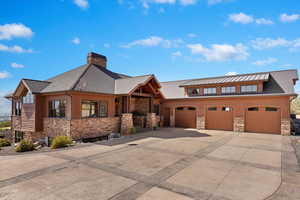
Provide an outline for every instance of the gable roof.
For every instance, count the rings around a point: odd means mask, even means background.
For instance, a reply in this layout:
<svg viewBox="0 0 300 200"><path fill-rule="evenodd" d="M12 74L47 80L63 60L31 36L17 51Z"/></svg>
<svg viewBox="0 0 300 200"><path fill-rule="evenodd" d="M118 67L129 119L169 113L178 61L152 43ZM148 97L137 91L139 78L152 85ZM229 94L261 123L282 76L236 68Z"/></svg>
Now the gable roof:
<svg viewBox="0 0 300 200"><path fill-rule="evenodd" d="M142 76L131 77L129 78L117 79L115 82L115 94L127 94L129 93L135 88L139 85L140 85L146 82L152 77L155 75L144 75Z"/></svg>
<svg viewBox="0 0 300 200"><path fill-rule="evenodd" d="M279 95L295 95L294 85L294 81L298 80L298 74L297 70L287 70L264 72L248 74L244 74L232 76L227 77L227 76L214 77L210 78L196 79L183 80L177 81L161 82L161 87L162 85L161 92L165 95L166 99L171 99L194 98L216 98L216 96L205 96L189 97L185 95L184 86L188 86L192 84L194 85L209 84L224 83L230 80L234 80L231 82L238 82L242 80L244 81L255 80L261 80L266 81L264 84L264 90L262 94L242 94L230 95L230 97L241 96L256 96ZM221 95L218 97L228 97L225 95Z"/></svg>
<svg viewBox="0 0 300 200"><path fill-rule="evenodd" d="M24 84L25 84L31 93L38 93L40 92L50 84L50 82L46 81L35 80L29 79L23 79Z"/></svg>

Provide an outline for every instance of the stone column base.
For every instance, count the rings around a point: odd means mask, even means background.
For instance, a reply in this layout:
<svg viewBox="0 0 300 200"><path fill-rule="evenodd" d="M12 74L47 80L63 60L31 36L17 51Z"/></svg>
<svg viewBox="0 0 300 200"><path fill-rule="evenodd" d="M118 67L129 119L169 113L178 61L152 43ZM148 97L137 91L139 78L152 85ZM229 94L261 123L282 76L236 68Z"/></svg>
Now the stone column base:
<svg viewBox="0 0 300 200"><path fill-rule="evenodd" d="M148 128L152 128L156 126L157 126L156 121L156 114L154 113L147 113L147 118L146 127Z"/></svg>
<svg viewBox="0 0 300 200"><path fill-rule="evenodd" d="M205 130L205 116L197 116L196 123L196 128L200 130Z"/></svg>
<svg viewBox="0 0 300 200"><path fill-rule="evenodd" d="M122 113L121 120L121 126L120 131L121 135L127 135L131 134L131 131L133 127L133 118L132 113L124 113L123 115Z"/></svg>
<svg viewBox="0 0 300 200"><path fill-rule="evenodd" d="M285 135L287 136L291 135L291 128L290 119L281 119L281 135Z"/></svg>
<svg viewBox="0 0 300 200"><path fill-rule="evenodd" d="M245 130L245 125L244 118L242 117L235 117L234 120L234 132L244 132Z"/></svg>

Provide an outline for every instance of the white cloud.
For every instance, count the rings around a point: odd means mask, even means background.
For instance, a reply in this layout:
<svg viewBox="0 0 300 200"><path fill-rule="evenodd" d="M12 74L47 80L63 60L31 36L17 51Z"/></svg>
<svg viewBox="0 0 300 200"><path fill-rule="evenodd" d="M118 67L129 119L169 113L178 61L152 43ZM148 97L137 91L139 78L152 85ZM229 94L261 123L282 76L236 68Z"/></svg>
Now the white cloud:
<svg viewBox="0 0 300 200"><path fill-rule="evenodd" d="M255 23L259 25L271 25L275 23L272 20L264 18L254 18L253 16L249 15L246 14L241 12L241 13L230 14L228 17L230 21L233 21L235 23L246 24Z"/></svg>
<svg viewBox="0 0 300 200"><path fill-rule="evenodd" d="M262 50L263 49L268 49L278 47L286 47L290 45L291 43L291 42L283 38L272 39L270 38L258 38L256 39L251 41L252 47L256 49Z"/></svg>
<svg viewBox="0 0 300 200"><path fill-rule="evenodd" d="M179 51L175 51L177 52L173 52L172 55L174 57L178 57L182 56L182 53Z"/></svg>
<svg viewBox="0 0 300 200"><path fill-rule="evenodd" d="M211 48L207 48L205 47L201 44L191 44L186 46L191 49L192 54L197 54L201 55L208 61L218 61L239 60L244 60L248 58L249 54L247 51L247 49L244 45L239 43L239 44L234 45L224 44L215 44L211 45Z"/></svg>
<svg viewBox="0 0 300 200"><path fill-rule="evenodd" d="M191 38L193 38L197 37L197 34L191 33L190 32L187 36Z"/></svg>
<svg viewBox="0 0 300 200"><path fill-rule="evenodd" d="M13 62L15 63L11 63L11 67L14 68L22 68L26 67L22 64L20 64Z"/></svg>
<svg viewBox="0 0 300 200"><path fill-rule="evenodd" d="M184 43L182 39L168 40L161 37L155 36L151 36L148 38L143 39L139 40L136 40L127 44L123 45L120 46L123 48L130 48L136 46L142 46L149 47L160 46L164 48L170 48L177 47L181 44Z"/></svg>
<svg viewBox="0 0 300 200"><path fill-rule="evenodd" d="M252 16L242 13L239 13L235 14L230 14L229 16L229 20L230 20L236 23L247 24L251 23L255 20L254 19Z"/></svg>
<svg viewBox="0 0 300 200"><path fill-rule="evenodd" d="M197 3L197 0L180 0L180 4L184 6L191 5L193 5Z"/></svg>
<svg viewBox="0 0 300 200"><path fill-rule="evenodd" d="M34 51L31 49L24 49L23 47L16 45L12 46L8 46L1 44L0 45L0 51L10 52L15 53L31 53Z"/></svg>
<svg viewBox="0 0 300 200"><path fill-rule="evenodd" d="M89 3L88 0L74 0L74 3L79 7L83 9L85 9L89 7Z"/></svg>
<svg viewBox="0 0 300 200"><path fill-rule="evenodd" d="M237 75L239 73L235 72L229 72L224 75L229 76Z"/></svg>
<svg viewBox="0 0 300 200"><path fill-rule="evenodd" d="M4 79L10 77L10 73L5 71L0 71L0 79Z"/></svg>
<svg viewBox="0 0 300 200"><path fill-rule="evenodd" d="M208 4L211 5L220 4L218 3L228 2L232 0L208 0Z"/></svg>
<svg viewBox="0 0 300 200"><path fill-rule="evenodd" d="M271 25L275 23L271 20L263 18L259 18L255 20L256 23L260 25Z"/></svg>
<svg viewBox="0 0 300 200"><path fill-rule="evenodd" d="M281 22L285 22L285 23L297 21L300 17L300 15L296 14L289 15L287 14L281 14L279 18Z"/></svg>
<svg viewBox="0 0 300 200"><path fill-rule="evenodd" d="M272 57L268 58L264 60L260 60L253 62L254 65L263 66L272 64L277 62L279 60L275 58L270 58Z"/></svg>
<svg viewBox="0 0 300 200"><path fill-rule="evenodd" d="M80 44L80 39L77 37L75 37L72 41L72 43L77 45Z"/></svg>
<svg viewBox="0 0 300 200"><path fill-rule="evenodd" d="M28 38L32 37L34 33L33 33L31 29L22 24L18 24L14 23L12 24L8 24L0 25L0 40L10 40L14 38Z"/></svg>

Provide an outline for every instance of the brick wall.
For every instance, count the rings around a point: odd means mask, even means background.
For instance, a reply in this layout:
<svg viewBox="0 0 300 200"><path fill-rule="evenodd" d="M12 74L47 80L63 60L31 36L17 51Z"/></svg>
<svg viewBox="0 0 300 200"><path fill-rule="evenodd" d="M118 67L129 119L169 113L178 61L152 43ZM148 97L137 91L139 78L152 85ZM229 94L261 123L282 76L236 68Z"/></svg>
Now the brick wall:
<svg viewBox="0 0 300 200"><path fill-rule="evenodd" d="M245 130L245 125L244 118L242 117L235 117L234 120L234 132L244 132Z"/></svg>

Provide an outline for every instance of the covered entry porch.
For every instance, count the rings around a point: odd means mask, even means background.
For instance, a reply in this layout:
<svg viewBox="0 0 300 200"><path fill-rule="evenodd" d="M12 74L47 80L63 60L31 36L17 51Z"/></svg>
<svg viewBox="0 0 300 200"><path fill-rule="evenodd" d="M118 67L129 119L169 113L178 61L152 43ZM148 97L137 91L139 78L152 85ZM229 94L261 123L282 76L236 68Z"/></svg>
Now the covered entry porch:
<svg viewBox="0 0 300 200"><path fill-rule="evenodd" d="M161 103L164 98L160 90L160 83L156 80L154 76L152 76L142 84L140 84L132 90L129 94L117 96L115 103L116 108L115 108L117 116L127 115L127 120L131 121L133 127L138 131L151 128L160 126L160 121Z"/></svg>

